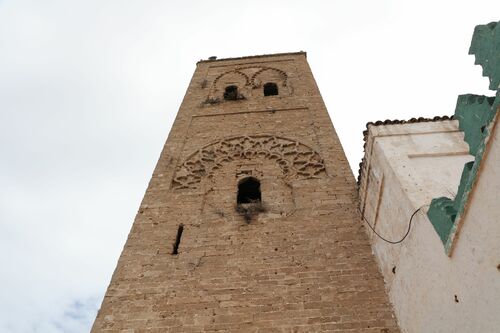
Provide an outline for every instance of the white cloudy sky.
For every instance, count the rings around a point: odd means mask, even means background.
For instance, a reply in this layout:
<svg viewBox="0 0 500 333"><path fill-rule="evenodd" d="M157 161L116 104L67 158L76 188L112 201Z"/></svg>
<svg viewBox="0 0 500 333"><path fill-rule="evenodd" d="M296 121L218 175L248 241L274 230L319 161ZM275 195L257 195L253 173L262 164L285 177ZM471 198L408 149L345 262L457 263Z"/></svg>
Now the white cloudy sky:
<svg viewBox="0 0 500 333"><path fill-rule="evenodd" d="M500 19L500 1L374 0L358 1L156 1L94 0L80 1L0 0L0 332L87 332L90 328L145 189L197 61L212 55L225 57L305 50L323 96L354 171L362 156L362 131L367 121L452 114L459 93L487 93L488 80L481 77L481 69L467 53L474 26Z"/></svg>

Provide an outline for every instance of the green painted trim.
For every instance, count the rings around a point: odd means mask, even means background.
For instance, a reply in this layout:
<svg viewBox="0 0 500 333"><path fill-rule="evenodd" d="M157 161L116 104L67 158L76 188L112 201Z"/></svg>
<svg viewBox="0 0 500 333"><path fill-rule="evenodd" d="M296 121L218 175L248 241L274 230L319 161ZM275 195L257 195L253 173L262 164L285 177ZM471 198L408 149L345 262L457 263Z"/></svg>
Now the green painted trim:
<svg viewBox="0 0 500 333"><path fill-rule="evenodd" d="M475 27L474 32L469 51L469 54L475 54L475 64L481 65L483 69L483 76L487 76L490 81L489 89L493 90L497 90L500 84L500 24L497 22L492 22L485 25L479 25Z"/></svg>
<svg viewBox="0 0 500 333"><path fill-rule="evenodd" d="M478 119L488 119L491 112L491 108L486 108L478 117L468 118L468 120L459 119L460 128L464 131L466 140L469 144L470 153L475 156L475 160L465 164L455 199L452 199L444 197L433 199L427 214L437 233L445 246L446 252L450 253L457 227L457 222L464 213L466 204L470 193L476 180L493 123L494 117L485 125ZM476 110L477 105L473 104L469 110L471 114ZM499 99L494 105L498 105Z"/></svg>
<svg viewBox="0 0 500 333"><path fill-rule="evenodd" d="M487 25L476 26L469 53L476 56L475 64L480 64L483 68L483 75L490 78L490 89L497 90L496 97L481 96L469 94L458 97L454 118L459 120L459 127L464 133L464 139L468 143L470 155L476 156L474 160L465 164L455 199L443 197L432 199L427 215L443 243L446 253L450 256L453 243L461 218L464 214L467 202L476 180L492 127L500 106L500 89L498 89L500 82L500 24L494 22Z"/></svg>
<svg viewBox="0 0 500 333"><path fill-rule="evenodd" d="M454 206L454 201L446 197L439 197L441 198L436 198L431 201L431 204L427 214L429 218L440 238L445 245L454 223L457 213L457 211Z"/></svg>
<svg viewBox="0 0 500 333"><path fill-rule="evenodd" d="M465 95L460 95L458 98L455 111L455 119L459 119L459 128L464 132L465 140L469 145L469 150L472 155L476 156L479 148L487 135L485 129L494 117L495 113L492 109L494 103L495 97L490 97L469 94Z"/></svg>

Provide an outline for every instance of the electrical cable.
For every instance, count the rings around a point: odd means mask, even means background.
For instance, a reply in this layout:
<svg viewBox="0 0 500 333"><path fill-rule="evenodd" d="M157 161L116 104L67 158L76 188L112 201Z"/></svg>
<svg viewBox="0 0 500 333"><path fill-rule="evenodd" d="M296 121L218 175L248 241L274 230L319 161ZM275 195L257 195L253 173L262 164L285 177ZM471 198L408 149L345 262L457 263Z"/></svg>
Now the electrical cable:
<svg viewBox="0 0 500 333"><path fill-rule="evenodd" d="M358 208L358 210L366 224L367 224L374 233L376 235L381 239L386 242L392 244L398 244L404 241L410 232L412 221L414 217L423 207L428 206L428 204L425 204L420 207L416 210L414 211L409 220L408 227L408 228L405 234L400 240L396 241L392 241L385 238L375 231L374 227L370 224L364 216Z"/></svg>

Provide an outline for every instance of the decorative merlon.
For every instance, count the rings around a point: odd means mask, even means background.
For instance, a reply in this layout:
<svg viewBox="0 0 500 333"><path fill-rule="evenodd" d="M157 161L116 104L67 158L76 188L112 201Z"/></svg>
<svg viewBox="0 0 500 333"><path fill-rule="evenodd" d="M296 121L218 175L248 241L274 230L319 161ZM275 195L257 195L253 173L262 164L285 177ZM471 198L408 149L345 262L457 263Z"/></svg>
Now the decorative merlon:
<svg viewBox="0 0 500 333"><path fill-rule="evenodd" d="M427 214L444 245L446 253L450 256L453 246L453 242L458 233L461 220L465 213L469 196L474 186L496 116L498 112L500 103L500 91L499 87L500 81L500 26L495 21L486 25L479 25L475 29L469 53L475 55L475 63L483 66L483 75L489 78L491 90L497 90L496 97L491 97L468 94L459 96L457 102L454 118L459 120L459 128L464 132L465 140L469 145L470 154L476 157L474 161L465 163L457 193L454 199L443 197L433 199Z"/></svg>

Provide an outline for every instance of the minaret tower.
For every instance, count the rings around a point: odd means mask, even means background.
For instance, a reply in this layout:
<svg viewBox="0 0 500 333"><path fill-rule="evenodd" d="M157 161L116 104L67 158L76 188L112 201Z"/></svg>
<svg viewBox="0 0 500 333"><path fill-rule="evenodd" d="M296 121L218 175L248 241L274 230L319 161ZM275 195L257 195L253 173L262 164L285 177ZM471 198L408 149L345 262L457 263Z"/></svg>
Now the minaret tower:
<svg viewBox="0 0 500 333"><path fill-rule="evenodd" d="M303 52L199 61L156 167L91 332L312 332L335 331L364 332L399 332L398 328L365 232L358 213L355 180Z"/></svg>

